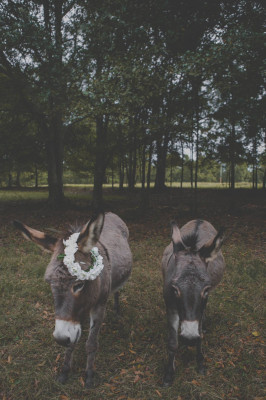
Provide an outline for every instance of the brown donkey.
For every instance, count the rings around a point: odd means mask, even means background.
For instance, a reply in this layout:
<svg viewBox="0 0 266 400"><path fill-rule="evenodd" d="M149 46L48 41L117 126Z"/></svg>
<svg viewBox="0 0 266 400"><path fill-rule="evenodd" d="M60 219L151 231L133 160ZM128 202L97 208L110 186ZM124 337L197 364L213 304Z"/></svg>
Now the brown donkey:
<svg viewBox="0 0 266 400"><path fill-rule="evenodd" d="M129 231L126 225L118 216L112 213L100 213L79 229L73 229L61 239L57 239L29 227L17 221L14 222L15 227L19 229L26 238L33 241L44 249L52 253L51 260L47 267L45 274L45 280L50 284L54 299L55 311L55 329L53 335L57 343L66 347L66 351L63 366L57 380L63 383L67 380L71 367L74 347L81 335L81 322L86 316L90 315L90 330L86 345L87 355L86 378L86 387L93 387L94 363L98 345L98 334L103 321L108 298L111 293L115 293L115 308L118 313L119 305L118 289L122 287L130 276L132 264L132 256L128 242ZM98 250L93 247L97 246Z"/></svg>

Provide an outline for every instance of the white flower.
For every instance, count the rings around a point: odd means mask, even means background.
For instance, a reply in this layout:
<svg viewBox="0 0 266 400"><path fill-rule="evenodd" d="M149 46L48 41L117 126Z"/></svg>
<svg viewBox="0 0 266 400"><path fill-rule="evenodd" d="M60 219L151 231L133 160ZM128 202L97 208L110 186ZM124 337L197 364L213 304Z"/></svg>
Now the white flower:
<svg viewBox="0 0 266 400"><path fill-rule="evenodd" d="M97 247L93 247L91 250L91 254L92 253L96 256L100 255L99 254L99 251Z"/></svg>
<svg viewBox="0 0 266 400"><path fill-rule="evenodd" d="M80 233L73 233L67 240L63 240L63 244L65 245L64 255L65 254L63 261L69 272L72 276L76 276L80 280L92 280L96 279L101 272L104 267L103 261L103 257L99 253L97 246L92 248L91 252L94 257L93 267L88 271L83 270L78 262L75 262L75 254L78 250L78 246L77 241Z"/></svg>

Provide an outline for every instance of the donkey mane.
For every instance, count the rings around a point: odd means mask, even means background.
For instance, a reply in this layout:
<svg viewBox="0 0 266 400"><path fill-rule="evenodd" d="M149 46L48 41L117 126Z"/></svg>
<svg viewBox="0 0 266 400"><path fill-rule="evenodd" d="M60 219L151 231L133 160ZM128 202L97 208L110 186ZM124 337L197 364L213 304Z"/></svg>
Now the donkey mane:
<svg viewBox="0 0 266 400"><path fill-rule="evenodd" d="M77 223L73 224L72 226L72 224L68 226L67 230L64 234L63 237L64 239L70 235L74 233L76 233L81 232L82 228L83 228L84 224L80 224Z"/></svg>
<svg viewBox="0 0 266 400"><path fill-rule="evenodd" d="M198 235L198 231L200 226L204 221L200 219L199 218L196 222L194 231L190 232L182 237L182 240L185 246L190 249L190 251L196 252L198 249L197 250Z"/></svg>

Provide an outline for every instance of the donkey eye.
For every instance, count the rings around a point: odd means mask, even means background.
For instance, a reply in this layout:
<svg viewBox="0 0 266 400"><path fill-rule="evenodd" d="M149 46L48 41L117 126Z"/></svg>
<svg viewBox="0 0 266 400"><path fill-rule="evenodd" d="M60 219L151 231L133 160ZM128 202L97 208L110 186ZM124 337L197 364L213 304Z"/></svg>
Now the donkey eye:
<svg viewBox="0 0 266 400"><path fill-rule="evenodd" d="M209 284L208 286L204 286L206 287L202 290L201 295L203 299L206 299L207 298L209 294L209 289L210 291L211 287Z"/></svg>
<svg viewBox="0 0 266 400"><path fill-rule="evenodd" d="M74 294L81 291L83 289L84 285L84 283L80 282L82 283L78 283L74 285L73 285L72 289Z"/></svg>

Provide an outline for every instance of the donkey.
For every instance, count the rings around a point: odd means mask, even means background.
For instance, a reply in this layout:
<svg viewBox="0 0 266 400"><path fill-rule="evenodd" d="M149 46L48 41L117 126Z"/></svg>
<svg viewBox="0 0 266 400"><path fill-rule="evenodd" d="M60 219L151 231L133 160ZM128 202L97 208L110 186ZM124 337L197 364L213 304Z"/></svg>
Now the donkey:
<svg viewBox="0 0 266 400"><path fill-rule="evenodd" d="M224 259L220 249L224 239L223 228L218 233L210 223L204 220L192 220L179 229L175 221L171 222L172 228L172 242L164 250L162 261L163 285L163 294L166 308L168 327L168 362L163 380L163 386L169 386L173 383L175 368L175 356L178 346L178 334L179 322L181 323L180 336L184 343L190 345L196 345L197 350L196 355L197 365L199 373L204 374L206 369L205 368L204 359L201 348L202 328L202 321L204 312L207 302L209 292L215 288L222 278L225 267Z"/></svg>
<svg viewBox="0 0 266 400"><path fill-rule="evenodd" d="M94 363L98 345L98 336L103 320L109 295L114 292L115 300L115 310L119 311L119 290L125 283L131 274L132 256L128 242L129 232L124 222L116 215L112 213L100 213L80 228L72 228L62 239L57 239L37 230L31 228L15 220L14 226L19 229L24 236L52 254L51 260L47 267L45 274L45 280L50 284L54 300L55 310L55 328L53 335L57 343L66 347L65 356L62 369L58 377L59 382L65 383L71 368L74 347L81 335L81 323L89 314L90 318L90 330L86 345L87 355L86 378L86 387L92 387L94 383ZM94 273L91 264L97 260L97 277ZM93 274L88 279L87 274ZM98 248L96 252L94 245Z"/></svg>

